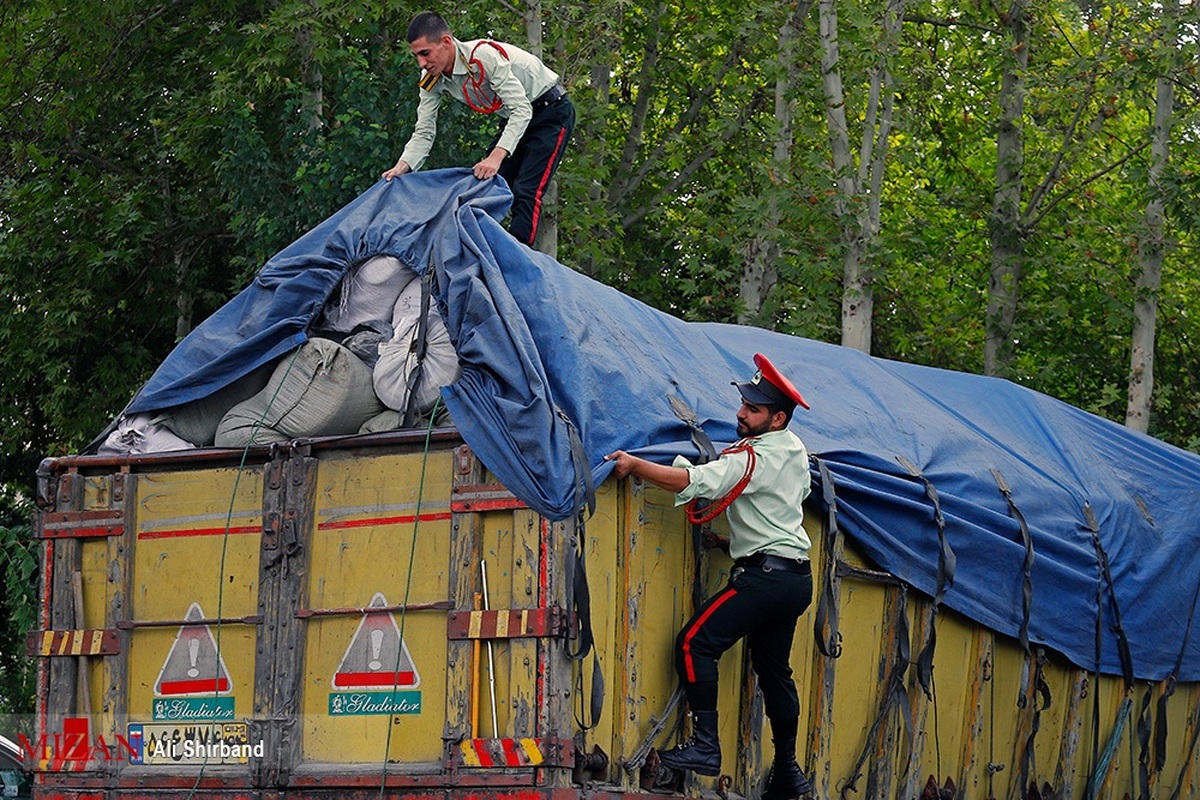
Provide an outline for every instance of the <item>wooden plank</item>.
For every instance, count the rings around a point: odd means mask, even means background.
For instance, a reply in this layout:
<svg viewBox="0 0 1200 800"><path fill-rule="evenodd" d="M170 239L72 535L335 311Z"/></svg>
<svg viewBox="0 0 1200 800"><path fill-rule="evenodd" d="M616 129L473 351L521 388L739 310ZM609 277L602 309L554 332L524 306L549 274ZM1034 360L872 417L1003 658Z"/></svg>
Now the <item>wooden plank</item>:
<svg viewBox="0 0 1200 800"><path fill-rule="evenodd" d="M980 626L973 629L970 646L973 657L968 663L971 672L966 696L963 701L965 711L961 747L961 771L958 777L959 796L994 796L992 790L993 765L987 753L983 753L983 735L992 710L991 700L994 690L994 638L989 631Z"/></svg>
<svg viewBox="0 0 1200 800"><path fill-rule="evenodd" d="M837 656L825 656L819 649L815 649L811 683L809 687L807 753L806 770L818 796L832 796L837 793L833 783L832 764L833 760L834 702L837 668ZM840 607L843 599L836 567L844 557L844 534L838 529L833 537L833 542L819 561L814 558L812 563L819 568L819 574L814 574L814 614L827 581L832 581L834 603ZM825 633L834 641L838 641L841 632L835 627ZM814 539L814 555L823 541Z"/></svg>
<svg viewBox="0 0 1200 800"><path fill-rule="evenodd" d="M1008 796L1009 800L1019 800L1023 797L1029 780L1035 776L1028 775L1026 768L1028 757L1029 738L1033 730L1033 724L1036 705L1039 701L1037 696L1036 677L1037 672L1036 655L1032 652L1028 652L1023 659L1019 695L1017 704L1016 727L1011 743L1011 776L1009 783Z"/></svg>
<svg viewBox="0 0 1200 800"><path fill-rule="evenodd" d="M585 669L585 664L576 664L567 658L568 649L574 644L557 640L547 640L539 643L540 710L539 719L539 732L544 736L558 736L562 738L575 729L572 702L574 698L572 682L573 669ZM541 539L539 577L540 604L571 608L571 598L568 593L567 571L569 567L568 553L574 537L573 525L570 521L550 523L542 519L539 524ZM539 775L539 785L548 788L569 788L572 776L570 770L548 770ZM611 701L606 701L606 707L613 708Z"/></svg>
<svg viewBox="0 0 1200 800"><path fill-rule="evenodd" d="M73 576L81 566L81 554L78 540L73 538L55 540L50 577L50 629L72 629L76 627ZM48 688L46 726L45 733L63 731L63 721L68 717L82 715L83 709L79 708L78 687L79 666L76 659L55 659L45 662L48 675ZM77 473L71 472L60 477L57 495L58 509L78 511L83 499L84 482Z"/></svg>
<svg viewBox="0 0 1200 800"><path fill-rule="evenodd" d="M1082 740L1083 718L1082 707L1089 679L1087 672L1081 669L1072 669L1070 675L1070 693L1066 699L1067 707L1063 724L1054 781L1054 785L1057 789L1074 784L1080 780L1079 769L1079 758Z"/></svg>
<svg viewBox="0 0 1200 800"><path fill-rule="evenodd" d="M31 656L42 657L77 657L102 655L106 656L118 654L121 649L119 633L116 629L68 629L64 630L44 630L28 632L26 640L26 653Z"/></svg>
<svg viewBox="0 0 1200 800"><path fill-rule="evenodd" d="M892 705L887 708L885 717L877 730L875 741L870 743L871 753L866 766L866 783L863 791L867 797L891 797L900 756L908 744L898 707ZM896 668L898 646L903 629L907 631L907 594L904 589L888 585L884 589L883 619L876 685L880 688L874 713L879 714L890 701L887 694L891 689L890 678Z"/></svg>
<svg viewBox="0 0 1200 800"><path fill-rule="evenodd" d="M914 627L911 645L913 664L909 674L908 687L910 710L914 727L913 746L902 773L906 777L900 794L905 797L919 797L927 777L921 767L929 733L928 719L931 703L920 683L916 661L917 657L933 633L937 617L937 611L931 600L920 599L914 603L914 617L919 623Z"/></svg>
<svg viewBox="0 0 1200 800"><path fill-rule="evenodd" d="M254 707L264 745L264 757L254 765L258 786L286 786L301 758L300 719L305 647L305 625L297 612L307 604L308 562L314 528L317 461L300 451L294 451L267 471L268 478L263 493L263 519L276 514L281 521L276 538L263 537L259 568L259 615L266 623L258 626L254 679Z"/></svg>
<svg viewBox="0 0 1200 800"><path fill-rule="evenodd" d="M573 767L575 750L573 741L569 739L528 737L509 738L479 738L462 740L454 750L454 758L457 766L470 768L503 769L526 767Z"/></svg>
<svg viewBox="0 0 1200 800"><path fill-rule="evenodd" d="M529 637L514 637L510 635L506 643L492 645L507 650L510 706L510 735L517 737L529 737L560 733L537 730L537 651L539 642ZM513 606L536 601L539 546L539 515L529 510L514 510L503 514L509 521L513 534L509 565L509 602ZM509 615L508 622L518 621L522 615ZM497 614L497 621L505 620L505 615Z"/></svg>
<svg viewBox="0 0 1200 800"><path fill-rule="evenodd" d="M446 717L442 739L446 743L445 762L449 770L454 765L452 744L471 737L471 715L480 699L472 696L472 675L481 675L484 663L473 658L471 641L448 639L446 645ZM474 597L477 590L483 525L480 514L463 508L452 512L449 558L449 599L453 611L471 611L474 607ZM453 487L477 485L482 481L483 468L466 445L461 445L455 450Z"/></svg>
<svg viewBox="0 0 1200 800"><path fill-rule="evenodd" d="M480 639L485 640L527 638L562 637L568 634L569 616L563 608L552 607L548 608L520 608L462 611L452 611L447 614L447 635L449 639Z"/></svg>
<svg viewBox="0 0 1200 800"><path fill-rule="evenodd" d="M123 509L112 509L108 510L72 510L49 512L42 515L42 524L39 530L39 538L76 538L120 537L124 532L125 513Z"/></svg>
<svg viewBox="0 0 1200 800"><path fill-rule="evenodd" d="M102 706L111 719L113 732L125 733L129 719L130 632L122 631L120 626L132 618L133 566L134 549L136 545L136 524L124 525L122 536L107 539L107 575L109 591L104 623L118 630L118 653L101 661L104 690L101 700ZM122 509L124 520L135 520L138 512L137 497L139 477L131 473L123 472L113 475L114 487L112 503ZM108 765L114 777L118 778L129 765L125 759L120 759Z"/></svg>

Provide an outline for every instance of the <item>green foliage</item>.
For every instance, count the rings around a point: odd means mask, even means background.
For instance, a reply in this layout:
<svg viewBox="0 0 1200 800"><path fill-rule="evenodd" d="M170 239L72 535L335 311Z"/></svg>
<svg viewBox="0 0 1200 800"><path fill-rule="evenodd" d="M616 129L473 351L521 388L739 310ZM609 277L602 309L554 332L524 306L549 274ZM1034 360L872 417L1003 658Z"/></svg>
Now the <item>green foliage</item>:
<svg viewBox="0 0 1200 800"><path fill-rule="evenodd" d="M31 509L18 493L0 490L0 583L5 589L0 595L0 641L17 645L0 648L0 718L7 714L31 714L34 709L34 673L32 661L24 657L22 646L26 633L37 628L36 605L36 592L38 580L38 546L28 522Z"/></svg>
<svg viewBox="0 0 1200 800"><path fill-rule="evenodd" d="M7 482L27 483L40 456L75 452L105 427L183 333L239 290L269 257L379 179L412 132L417 71L402 35L412 10L373 0L207 0L153 7L127 0L84 0L70 7L40 2L4 5L0 16L0 292L7 304L0 326L6 373L0 392L0 444ZM779 57L779 30L795 6L770 2L689 4L555 0L541 5L545 59L564 77L580 121L559 177L559 259L686 319L734 321L748 242L757 237L778 247L778 280L762 319L776 329L829 341L839 340L842 252L834 199L815 13L802 20L790 93L790 162L776 164L775 80L789 72ZM1025 120L1026 267L1018 316L1015 380L1120 420L1141 215L1147 199L1147 141L1155 76L1165 68L1177 79L1177 141L1165 180L1169 239L1161 300L1154 432L1188 447L1200 438L1194 371L1198 288L1192 275L1197 232L1196 56L1155 47L1157 19L1149 5L1039 0L1032 4ZM1009 47L993 7L911 0L890 70L898 98L882 202L882 230L869 255L875 280L874 353L976 373L982 369L999 82ZM880 45L879 6L839 5L842 64L852 141L864 122L869 72ZM428 168L471 165L483 154L496 122L447 103ZM525 21L510 10L472 0L448 12L457 34L524 43Z"/></svg>
<svg viewBox="0 0 1200 800"><path fill-rule="evenodd" d="M149 5L130 0L0 3L0 345L5 367L0 389L0 564L6 586L32 587L36 560L28 535L28 488L40 458L77 452L112 420L182 335L241 289L268 258L379 179L413 130L417 69L402 37L413 8L375 0L211 0ZM734 321L742 310L738 291L751 239L778 247L777 282L763 311L764 325L829 342L840 340L842 258L815 11L802 20L791 65L780 60L779 33L795 3L546 0L540 7L545 58L562 76L578 111L578 127L558 177L559 259L683 319ZM1200 277L1194 267L1200 231L1196 16L1186 17L1176 49L1163 48L1159 5L1118 1L1033 0L1025 104L1022 239L1026 256L1015 330L1014 380L1115 420L1123 419L1139 242L1149 190L1149 140L1156 77L1168 74L1177 89L1171 159L1161 180L1167 221L1151 434L1200 452ZM909 0L895 56L886 62L898 96L881 201L881 230L867 257L875 282L874 354L969 372L982 372L1001 77L1013 54L995 5ZM852 142L864 126L871 69L882 46L879 4L838 4L841 63ZM437 143L426 167L470 166L486 151L497 124L450 102L441 111ZM526 21L508 6L469 0L445 12L459 37L525 42ZM0 648L0 712L23 708L30 695L27 664ZM33 590L0 598L0 633L11 642L32 626ZM789 157L776 162L775 81L791 75Z"/></svg>

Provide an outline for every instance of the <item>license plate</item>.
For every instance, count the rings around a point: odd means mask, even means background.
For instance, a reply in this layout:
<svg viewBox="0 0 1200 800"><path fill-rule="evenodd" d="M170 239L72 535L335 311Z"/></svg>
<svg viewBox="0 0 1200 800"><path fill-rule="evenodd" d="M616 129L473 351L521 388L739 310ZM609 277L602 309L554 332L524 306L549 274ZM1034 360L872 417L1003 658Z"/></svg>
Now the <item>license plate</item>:
<svg viewBox="0 0 1200 800"><path fill-rule="evenodd" d="M263 742L251 742L248 722L236 723L131 723L128 727L128 738L132 752L129 759L132 764L155 766L246 764L250 757L263 757Z"/></svg>

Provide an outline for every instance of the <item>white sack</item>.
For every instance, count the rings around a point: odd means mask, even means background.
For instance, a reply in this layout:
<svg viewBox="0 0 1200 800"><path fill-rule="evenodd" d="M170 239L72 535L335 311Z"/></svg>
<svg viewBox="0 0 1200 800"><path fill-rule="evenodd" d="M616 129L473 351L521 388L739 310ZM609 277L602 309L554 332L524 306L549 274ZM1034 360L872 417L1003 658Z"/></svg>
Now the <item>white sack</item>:
<svg viewBox="0 0 1200 800"><path fill-rule="evenodd" d="M400 295L396 302L391 319L395 334L392 340L379 346L379 358L373 370L373 383L376 394L387 407L402 412L407 409L411 374L417 365L416 350L421 301L421 281L412 281ZM457 380L460 374L458 359L444 322L434 303L430 303L428 315L427 347L422 374L413 389L417 412L423 414L432 409L439 396L440 388Z"/></svg>
<svg viewBox="0 0 1200 800"><path fill-rule="evenodd" d="M116 427L99 447L97 451L98 455L135 455L193 449L194 445L176 435L161 424L152 412L121 417Z"/></svg>
<svg viewBox="0 0 1200 800"><path fill-rule="evenodd" d="M387 321L391 319L394 306L402 291L414 281L416 274L393 256L377 256L349 270L315 325L315 329L349 333L359 326L375 320Z"/></svg>

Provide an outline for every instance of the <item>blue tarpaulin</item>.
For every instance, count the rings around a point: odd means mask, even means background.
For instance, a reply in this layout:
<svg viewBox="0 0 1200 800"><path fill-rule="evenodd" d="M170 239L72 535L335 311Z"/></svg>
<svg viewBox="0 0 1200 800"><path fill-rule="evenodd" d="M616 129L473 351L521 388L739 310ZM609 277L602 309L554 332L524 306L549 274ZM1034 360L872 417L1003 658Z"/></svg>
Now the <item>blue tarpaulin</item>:
<svg viewBox="0 0 1200 800"><path fill-rule="evenodd" d="M514 494L550 519L567 518L579 508L582 478L576 470L571 440L576 433L596 483L609 475L604 455L620 448L666 463L677 454L698 455L690 431L671 408L671 397L684 402L717 444L734 441L738 395L729 382L749 377L755 352L763 352L800 387L813 410L798 409L792 427L831 475L841 527L873 561L923 593L935 594L940 550L936 511L944 517L944 538L958 565L944 603L1001 634L1016 636L1022 631L1027 552L1023 518L1033 551L1028 639L1060 651L1078 665L1120 675L1122 634L1137 678L1200 680L1200 631L1193 631L1200 577L1200 457L1003 380L888 361L832 345L749 327L682 321L632 299L516 242L499 224L512 199L502 180L479 182L465 169L411 174L378 184L269 261L249 288L203 323L177 347L135 397L126 413L160 410L206 396L304 342L310 325L348 268L376 255L394 255L419 273L435 269L436 295L461 362L462 377L442 392L455 424L468 445ZM823 487L817 471L814 499L820 503Z"/></svg>

